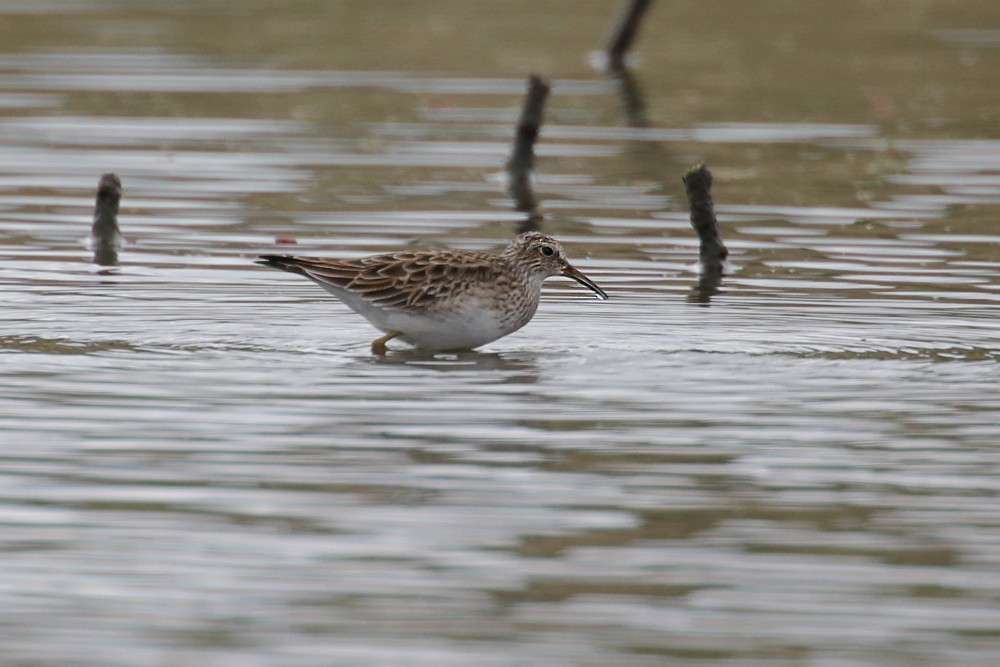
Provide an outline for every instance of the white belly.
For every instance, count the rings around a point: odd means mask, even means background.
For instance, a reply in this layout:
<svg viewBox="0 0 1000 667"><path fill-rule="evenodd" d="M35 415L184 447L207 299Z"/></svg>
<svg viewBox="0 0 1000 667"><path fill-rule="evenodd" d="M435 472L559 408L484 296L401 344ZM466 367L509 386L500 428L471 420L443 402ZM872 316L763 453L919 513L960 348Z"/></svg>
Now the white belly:
<svg viewBox="0 0 1000 667"><path fill-rule="evenodd" d="M378 329L386 333L392 331L399 332L399 339L421 349L432 350L468 350L487 344L519 329L528 321L503 323L496 312L489 309L476 308L460 309L443 317L423 316L408 312L378 309L357 295L331 285L317 281L326 290L337 297L353 310L362 315Z"/></svg>
<svg viewBox="0 0 1000 667"><path fill-rule="evenodd" d="M455 316L440 320L416 316L405 313L389 313L385 319L387 326L382 331L400 331L400 339L422 349L435 350L468 350L484 345L510 333L516 329L503 326L497 319L481 312L471 316Z"/></svg>

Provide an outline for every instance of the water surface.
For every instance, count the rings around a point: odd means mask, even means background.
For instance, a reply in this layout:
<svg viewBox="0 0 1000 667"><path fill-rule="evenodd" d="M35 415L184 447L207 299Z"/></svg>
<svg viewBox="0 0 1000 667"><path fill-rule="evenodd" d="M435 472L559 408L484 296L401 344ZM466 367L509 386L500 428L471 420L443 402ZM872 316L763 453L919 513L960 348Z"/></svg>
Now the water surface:
<svg viewBox="0 0 1000 667"><path fill-rule="evenodd" d="M0 274L5 316L0 322L0 663L15 665L849 665L993 666L1000 654L1000 392L997 388L1000 188L999 9L988 2L754 4L677 2L654 5L639 39L633 83L643 106L623 106L622 85L589 65L615 15L604 3L268 3L0 2ZM550 280L537 317L525 330L471 353L428 356L397 347L384 359L368 353L377 331L309 282L251 264L262 251L344 256L411 247L496 248L520 223L500 178L529 71L553 80L537 162L544 226L612 297L605 303L566 281ZM734 267L718 286L699 281L680 175L704 159L715 173L715 199ZM123 180L121 267L93 267L85 244L97 179L110 170Z"/></svg>

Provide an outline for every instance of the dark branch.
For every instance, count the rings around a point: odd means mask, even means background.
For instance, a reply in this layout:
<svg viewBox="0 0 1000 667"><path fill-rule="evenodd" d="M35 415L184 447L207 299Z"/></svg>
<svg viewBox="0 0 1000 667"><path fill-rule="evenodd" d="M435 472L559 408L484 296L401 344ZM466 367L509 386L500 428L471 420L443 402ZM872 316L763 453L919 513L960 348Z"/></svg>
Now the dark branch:
<svg viewBox="0 0 1000 667"><path fill-rule="evenodd" d="M118 253L123 243L118 225L118 217L122 188L120 179L113 173L107 173L101 176L98 186L90 240L93 253L93 263L103 266L115 266L119 264Z"/></svg>
<svg viewBox="0 0 1000 667"><path fill-rule="evenodd" d="M620 68L624 66L624 59L634 40L643 16L653 0L630 0L619 17L617 22L607 42L606 51L609 69Z"/></svg>
<svg viewBox="0 0 1000 667"><path fill-rule="evenodd" d="M549 84L539 76L532 74L528 80L528 88L521 115L516 128L513 151L506 165L508 177L508 191L515 203L516 210L528 214L525 231L536 228L542 217L537 212L537 203L531 181L534 165L534 147L542 125L544 105L550 90Z"/></svg>
<svg viewBox="0 0 1000 667"><path fill-rule="evenodd" d="M534 167L534 148L543 120L543 113L544 105L550 89L549 84L540 77L533 74L528 78L528 88L520 118L517 125L513 152L507 164L508 172L529 173Z"/></svg>
<svg viewBox="0 0 1000 667"><path fill-rule="evenodd" d="M629 127L642 128L650 127L650 123L646 115L646 109L641 90L630 70L624 66L618 66L607 69L607 75L614 81Z"/></svg>
<svg viewBox="0 0 1000 667"><path fill-rule="evenodd" d="M683 178L690 207L690 221L700 240L700 257L704 271L721 270L721 265L728 255L728 251L723 242L715 212L711 193L712 177L711 173L703 163L691 168L684 174Z"/></svg>

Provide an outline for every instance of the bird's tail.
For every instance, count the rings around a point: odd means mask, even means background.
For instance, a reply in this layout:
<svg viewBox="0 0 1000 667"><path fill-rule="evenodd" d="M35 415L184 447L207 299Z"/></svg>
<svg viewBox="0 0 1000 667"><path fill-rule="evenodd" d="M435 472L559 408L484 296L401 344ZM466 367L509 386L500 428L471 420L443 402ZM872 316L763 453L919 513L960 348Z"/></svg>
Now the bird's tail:
<svg viewBox="0 0 1000 667"><path fill-rule="evenodd" d="M295 256L289 255L275 255L263 255L259 256L255 263L260 265L298 274L305 275L305 271L301 268Z"/></svg>

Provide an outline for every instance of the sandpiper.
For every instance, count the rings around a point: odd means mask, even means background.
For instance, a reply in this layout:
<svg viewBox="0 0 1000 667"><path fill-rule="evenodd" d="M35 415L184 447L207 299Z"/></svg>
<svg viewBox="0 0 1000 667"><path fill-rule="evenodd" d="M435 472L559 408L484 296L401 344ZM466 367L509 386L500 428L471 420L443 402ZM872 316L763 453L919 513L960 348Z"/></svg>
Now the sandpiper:
<svg viewBox="0 0 1000 667"><path fill-rule="evenodd" d="M398 338L418 348L436 351L470 350L503 337L521 328L531 320L538 307L543 280L552 276L570 277L591 290L602 300L609 298L602 289L567 261L563 247L552 238L536 231L517 235L501 253L452 250L404 251L353 259L333 259L285 255L263 255L257 260L259 264L302 275L314 281L386 334L372 343L372 352L384 355L387 341Z"/></svg>
<svg viewBox="0 0 1000 667"><path fill-rule="evenodd" d="M90 240L90 246L94 253L93 262L98 265L109 266L118 266L118 253L122 245L122 240L117 219L122 191L121 180L113 173L105 173L99 181Z"/></svg>

